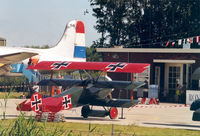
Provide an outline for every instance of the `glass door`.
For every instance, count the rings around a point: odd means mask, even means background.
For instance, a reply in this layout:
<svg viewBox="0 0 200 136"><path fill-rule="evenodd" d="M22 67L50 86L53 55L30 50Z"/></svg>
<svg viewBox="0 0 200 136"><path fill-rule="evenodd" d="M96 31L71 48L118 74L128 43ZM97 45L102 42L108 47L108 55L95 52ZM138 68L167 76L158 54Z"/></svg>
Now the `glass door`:
<svg viewBox="0 0 200 136"><path fill-rule="evenodd" d="M175 96L176 90L178 84L181 84L181 74L180 76L181 72L181 67L179 66L169 66L168 79L168 83L169 99L170 99L174 101L175 100Z"/></svg>

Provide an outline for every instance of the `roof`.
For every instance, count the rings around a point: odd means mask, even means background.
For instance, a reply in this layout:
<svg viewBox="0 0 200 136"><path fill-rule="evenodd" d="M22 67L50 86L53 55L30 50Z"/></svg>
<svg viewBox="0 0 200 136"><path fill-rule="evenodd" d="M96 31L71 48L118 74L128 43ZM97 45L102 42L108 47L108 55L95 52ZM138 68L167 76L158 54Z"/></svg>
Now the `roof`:
<svg viewBox="0 0 200 136"><path fill-rule="evenodd" d="M0 40L4 40L5 41L7 39L0 37Z"/></svg>
<svg viewBox="0 0 200 136"><path fill-rule="evenodd" d="M200 53L200 49L189 49L175 48L177 49L173 48L168 49L166 48L97 48L97 50L96 48L97 52L123 52L138 53Z"/></svg>

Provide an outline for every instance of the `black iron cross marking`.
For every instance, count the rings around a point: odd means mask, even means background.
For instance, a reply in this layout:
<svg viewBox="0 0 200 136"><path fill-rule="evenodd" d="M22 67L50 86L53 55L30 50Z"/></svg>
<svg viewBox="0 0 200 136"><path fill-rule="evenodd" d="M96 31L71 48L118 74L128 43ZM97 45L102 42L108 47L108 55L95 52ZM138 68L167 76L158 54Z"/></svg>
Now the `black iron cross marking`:
<svg viewBox="0 0 200 136"><path fill-rule="evenodd" d="M67 96L64 96L63 105L64 105L64 109L68 109L69 108L68 104L71 104L71 98L67 98Z"/></svg>
<svg viewBox="0 0 200 136"><path fill-rule="evenodd" d="M35 104L36 105L35 108L36 111L40 110L39 109L39 104L42 104L41 99L38 100L38 95L33 96L36 98L34 100L36 101L32 102L31 101L32 108Z"/></svg>
<svg viewBox="0 0 200 136"><path fill-rule="evenodd" d="M117 70L117 68L123 69L127 64L125 63L119 63L115 64L111 64L106 67L107 68L111 68L106 71L110 71L113 72Z"/></svg>
<svg viewBox="0 0 200 136"><path fill-rule="evenodd" d="M54 68L51 69L60 69L63 65L63 67L67 67L70 63L64 62L60 62L62 63L55 63L50 66Z"/></svg>

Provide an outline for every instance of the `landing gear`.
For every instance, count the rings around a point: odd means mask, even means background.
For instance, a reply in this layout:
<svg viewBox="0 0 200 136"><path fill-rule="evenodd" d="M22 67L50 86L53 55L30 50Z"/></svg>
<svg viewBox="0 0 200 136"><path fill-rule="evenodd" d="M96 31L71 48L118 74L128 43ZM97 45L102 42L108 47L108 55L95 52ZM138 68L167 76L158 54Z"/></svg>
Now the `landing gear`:
<svg viewBox="0 0 200 136"><path fill-rule="evenodd" d="M91 110L90 109L89 105L86 105L82 107L81 112L81 116L83 116L83 118L88 118L88 116Z"/></svg>
<svg viewBox="0 0 200 136"><path fill-rule="evenodd" d="M116 119L117 115L118 115L118 111L117 108L113 107L111 107L109 111L109 115L110 119Z"/></svg>
<svg viewBox="0 0 200 136"><path fill-rule="evenodd" d="M107 109L104 107L105 110L93 110L93 109L88 106L90 105L86 105L82 107L81 112L81 116L83 116L83 118L88 118L88 116L97 117L104 117L109 116L111 120L112 119L116 119L118 115L118 111L117 108L113 107L112 107L109 109Z"/></svg>

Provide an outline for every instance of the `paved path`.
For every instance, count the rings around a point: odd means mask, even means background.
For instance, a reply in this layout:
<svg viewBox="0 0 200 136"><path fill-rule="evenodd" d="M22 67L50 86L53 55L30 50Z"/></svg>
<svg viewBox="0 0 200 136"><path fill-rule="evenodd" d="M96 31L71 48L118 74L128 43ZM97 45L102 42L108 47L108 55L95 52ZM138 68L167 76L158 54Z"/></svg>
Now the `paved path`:
<svg viewBox="0 0 200 136"><path fill-rule="evenodd" d="M63 114L65 118L65 121L70 122L94 123L105 124L110 124L131 125L135 125L149 127L173 128L189 129L200 130L200 122L192 121L192 117L193 111L190 111L188 105L187 107L183 106L185 105L177 104L162 103L158 105L139 105L135 107L127 109L124 109L124 115L125 119L119 119L121 116L121 110L122 109L118 108L119 113L118 114L118 119L114 120L110 120L109 117L101 118L89 117L88 119L84 119L80 116L81 114L81 108L75 108L71 110L66 111L62 111L61 114ZM9 99L7 103L6 114L6 118L15 118L20 114L16 109L16 105L24 100L20 99ZM1 104L0 109L0 117L2 117L4 101L0 99ZM31 115L35 115L35 113L33 112L29 112L26 114L27 116ZM100 107L94 107L94 109L100 109L104 109Z"/></svg>

